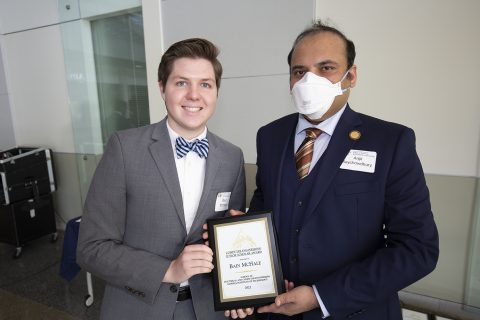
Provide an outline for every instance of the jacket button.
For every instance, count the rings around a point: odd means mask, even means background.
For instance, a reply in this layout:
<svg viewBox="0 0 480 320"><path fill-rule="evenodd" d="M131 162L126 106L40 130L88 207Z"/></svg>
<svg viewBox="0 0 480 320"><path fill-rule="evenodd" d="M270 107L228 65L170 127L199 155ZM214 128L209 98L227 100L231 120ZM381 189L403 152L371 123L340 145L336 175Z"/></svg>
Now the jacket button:
<svg viewBox="0 0 480 320"><path fill-rule="evenodd" d="M298 201L297 204L298 207L302 206L302 202L300 201Z"/></svg>
<svg viewBox="0 0 480 320"><path fill-rule="evenodd" d="M145 293L141 292L143 293L140 293L140 295L143 299L145 297Z"/></svg>
<svg viewBox="0 0 480 320"><path fill-rule="evenodd" d="M296 263L297 262L297 258L293 257L291 260L292 263Z"/></svg>
<svg viewBox="0 0 480 320"><path fill-rule="evenodd" d="M173 284L170 288L170 291L173 293L177 292L177 287L174 285Z"/></svg>
<svg viewBox="0 0 480 320"><path fill-rule="evenodd" d="M133 293L138 296L140 295L140 292L136 291Z"/></svg>
<svg viewBox="0 0 480 320"><path fill-rule="evenodd" d="M293 232L294 235L298 235L299 234L299 230L297 229L296 228Z"/></svg>
<svg viewBox="0 0 480 320"><path fill-rule="evenodd" d="M130 288L127 286L124 288L129 291L130 291Z"/></svg>

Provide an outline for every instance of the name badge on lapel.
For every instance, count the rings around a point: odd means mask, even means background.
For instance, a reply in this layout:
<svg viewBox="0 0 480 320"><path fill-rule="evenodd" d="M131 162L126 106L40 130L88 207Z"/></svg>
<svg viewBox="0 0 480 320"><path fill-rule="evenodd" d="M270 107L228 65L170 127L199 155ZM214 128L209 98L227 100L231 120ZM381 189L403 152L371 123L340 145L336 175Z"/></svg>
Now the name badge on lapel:
<svg viewBox="0 0 480 320"><path fill-rule="evenodd" d="M377 153L372 151L354 150L352 149L347 155L339 169L344 169L349 170L365 172L370 173L374 173L375 169L376 159Z"/></svg>
<svg viewBox="0 0 480 320"><path fill-rule="evenodd" d="M231 192L222 192L217 194L216 204L215 207L215 211L224 211L228 209L229 202L231 194Z"/></svg>

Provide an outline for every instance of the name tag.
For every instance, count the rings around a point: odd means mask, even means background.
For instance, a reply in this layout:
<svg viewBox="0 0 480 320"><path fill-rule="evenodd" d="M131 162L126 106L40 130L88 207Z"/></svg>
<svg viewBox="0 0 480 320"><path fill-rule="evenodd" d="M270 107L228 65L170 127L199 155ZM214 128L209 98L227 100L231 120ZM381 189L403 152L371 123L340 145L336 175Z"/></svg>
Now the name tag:
<svg viewBox="0 0 480 320"><path fill-rule="evenodd" d="M224 211L228 209L229 202L231 194L231 192L221 192L223 193L218 193L217 196L215 208L215 211Z"/></svg>
<svg viewBox="0 0 480 320"><path fill-rule="evenodd" d="M344 169L349 170L365 172L370 173L374 173L377 153L372 151L354 150L350 150L339 169Z"/></svg>

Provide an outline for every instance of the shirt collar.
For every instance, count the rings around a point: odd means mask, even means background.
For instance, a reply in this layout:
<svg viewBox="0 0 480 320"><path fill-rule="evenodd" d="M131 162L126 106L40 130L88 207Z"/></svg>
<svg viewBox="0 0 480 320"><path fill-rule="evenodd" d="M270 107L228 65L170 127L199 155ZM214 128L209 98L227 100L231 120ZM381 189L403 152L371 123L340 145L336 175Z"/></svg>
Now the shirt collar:
<svg viewBox="0 0 480 320"><path fill-rule="evenodd" d="M169 125L168 120L168 116L166 121L168 133L169 133L170 138L172 146L174 152L176 152L176 146L175 148L176 140L179 136L179 134L174 131ZM195 137L190 140L187 140L187 142L192 142L196 139L201 140L205 138L206 138L207 132L207 127L205 126L204 130L199 136Z"/></svg>
<svg viewBox="0 0 480 320"><path fill-rule="evenodd" d="M337 125L339 120L345 109L347 104L345 104L344 107L335 114L329 118L323 121L317 125L314 125L307 121L303 115L299 113L299 120L298 120L295 134L297 135L303 131L308 128L314 127L319 129L323 132L331 136L332 136L335 129Z"/></svg>

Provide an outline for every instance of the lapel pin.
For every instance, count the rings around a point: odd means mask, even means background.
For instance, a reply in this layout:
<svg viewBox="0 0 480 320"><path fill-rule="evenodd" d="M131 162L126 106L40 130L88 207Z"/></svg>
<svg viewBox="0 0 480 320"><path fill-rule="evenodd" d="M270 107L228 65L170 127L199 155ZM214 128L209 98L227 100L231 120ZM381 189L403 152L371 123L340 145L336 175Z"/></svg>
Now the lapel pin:
<svg viewBox="0 0 480 320"><path fill-rule="evenodd" d="M353 131L351 131L349 135L350 139L355 140L357 140L361 137L361 133L359 131L355 130Z"/></svg>
<svg viewBox="0 0 480 320"><path fill-rule="evenodd" d="M222 193L218 193L218 196L219 198L222 197Z"/></svg>

